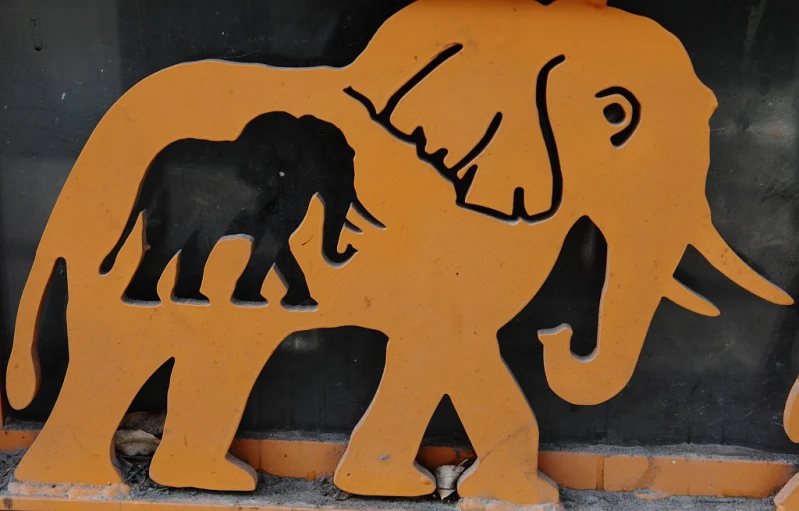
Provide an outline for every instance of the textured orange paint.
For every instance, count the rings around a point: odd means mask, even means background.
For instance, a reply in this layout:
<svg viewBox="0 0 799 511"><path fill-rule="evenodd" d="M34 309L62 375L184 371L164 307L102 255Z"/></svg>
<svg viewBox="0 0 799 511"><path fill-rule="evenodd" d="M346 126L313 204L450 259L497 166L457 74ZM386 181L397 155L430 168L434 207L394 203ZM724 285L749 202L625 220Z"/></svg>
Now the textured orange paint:
<svg viewBox="0 0 799 511"><path fill-rule="evenodd" d="M30 403L40 383L34 339L43 294L57 259L67 261L69 300L67 312L70 358L65 382L50 418L14 474L20 481L106 485L122 482L110 452L114 430L142 383L167 360L175 358L164 436L151 465L150 476L162 485L220 490L252 490L256 472L228 452L256 376L279 343L294 331L353 325L380 330L389 336L384 374L374 400L355 430L335 473L335 483L349 493L410 497L433 492L432 475L414 461L429 419L444 394L450 396L479 458L457 482L460 496L530 505L558 501L557 489L538 472L538 426L528 403L501 357L495 334L529 302L549 275L569 229L580 217L589 216L608 240L608 270L600 308L598 348L589 358L571 354L569 326L540 332L547 380L557 394L575 404L597 404L617 394L631 378L654 312L664 297L700 314L717 315L718 309L671 278L688 244L693 245L729 279L772 303L793 303L787 295L754 272L726 245L712 224L704 189L709 159L709 118L717 105L714 96L698 79L678 39L652 21L589 1L561 0L546 6L526 0L420 0L388 20L354 64L344 68L279 69L260 65L205 61L171 67L146 78L123 95L98 123L66 182L47 225L21 299L7 376L8 400L18 409ZM128 303L120 299L145 249L141 216L108 275L99 275L99 265L120 236L150 161L167 145L179 139L234 140L251 118L271 110L313 116L338 126L355 152L356 188L361 201L387 228L367 226L362 234L344 233L341 241L358 247L355 258L335 268L321 256L322 205L316 198L290 244L320 307L312 311L285 310L279 306L246 307L231 303L232 290L252 250L248 239L230 238L218 242L206 265L202 288L211 305L171 301L178 259L172 261L158 284L160 303ZM499 111L502 126L483 151L470 152ZM445 50L458 52L417 84L411 79ZM301 457L303 453L260 450L258 460L264 469L277 457ZM610 123L602 111L613 103L626 112L622 123ZM463 184L464 175L475 178L465 197L457 197L452 182ZM507 221L462 207L466 204L511 215ZM462 158L470 168L434 171L435 162L454 167ZM426 142L406 143L421 125ZM562 204L558 200L554 177L562 178ZM552 209L551 215L535 222L530 215ZM442 371L441 360L457 370Z"/></svg>
<svg viewBox="0 0 799 511"><path fill-rule="evenodd" d="M764 461L756 462L747 460L668 457L611 456L604 460L604 491L628 492L642 490L650 490L667 495L766 498L789 480L794 471L792 466L785 463Z"/></svg>

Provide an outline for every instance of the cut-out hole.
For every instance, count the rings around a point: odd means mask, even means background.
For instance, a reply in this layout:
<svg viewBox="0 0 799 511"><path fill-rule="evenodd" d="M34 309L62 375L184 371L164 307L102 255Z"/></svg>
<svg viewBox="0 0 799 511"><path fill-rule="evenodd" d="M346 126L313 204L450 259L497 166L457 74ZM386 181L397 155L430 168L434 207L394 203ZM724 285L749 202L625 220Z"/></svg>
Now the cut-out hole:
<svg viewBox="0 0 799 511"><path fill-rule="evenodd" d="M608 105L603 109L603 113L608 122L614 125L619 125L623 124L626 119L626 114L623 108L619 103L613 103Z"/></svg>
<svg viewBox="0 0 799 511"><path fill-rule="evenodd" d="M142 386L132 401L128 409L127 413L146 411L155 412L167 410L168 396L167 391L175 361L174 357L168 360L153 373Z"/></svg>
<svg viewBox="0 0 799 511"><path fill-rule="evenodd" d="M600 99L612 96L621 96L629 105L632 111L629 113L630 119L626 126L618 132L611 136L610 140L614 147L619 148L628 142L639 126L641 118L641 105L633 93L624 87L614 86L603 90L597 93L595 97ZM606 107L603 111L608 121L615 125L616 124L623 125L623 123L614 123L608 116L608 108L611 108L611 114L615 110L614 105L618 105L624 115L625 119L628 114L620 104L616 103L612 103Z"/></svg>
<svg viewBox="0 0 799 511"><path fill-rule="evenodd" d="M51 275L44 291L43 300L37 322L35 345L41 371L41 381L39 390L30 405L22 411L15 411L9 407L3 410L10 410L16 419L38 421L46 420L56 401L64 381L69 360L69 354L66 315L69 298L68 285L67 264L65 258L58 258L55 262ZM9 361L12 337L7 335L4 347L4 360Z"/></svg>
<svg viewBox="0 0 799 511"><path fill-rule="evenodd" d="M318 195L325 206L322 251L328 262L341 263L356 253L353 246L341 254L337 249L342 230L347 224L347 214L351 208L368 223L378 228L385 228L360 202L354 188L354 152L341 131L333 125L311 116L296 117L284 112L270 112L256 117L247 124L238 138L230 143L186 138L170 144L156 156L145 174L137 201L117 244L101 264L101 274L110 271L140 212L147 210L145 236L149 245L125 293L126 299L145 302L158 302L157 283L170 260L181 251L173 299L208 301L200 290L206 263L213 247L225 235L247 235L253 237L253 249L249 260L238 281L232 298L237 302L265 303L259 292L269 270L275 263L287 279L287 305L314 305L303 271L291 252L288 240L304 219L312 197Z"/></svg>
<svg viewBox="0 0 799 511"><path fill-rule="evenodd" d="M529 356L541 356L536 352L543 347L534 336L538 330L554 328L564 323L571 325L573 332L570 347L575 356L589 356L597 346L597 321L606 272L607 254L607 243L601 231L587 216L582 216L570 229L565 239L560 253L546 281L520 313L499 332L500 345L503 357L518 377L524 372L529 372Z"/></svg>
<svg viewBox="0 0 799 511"><path fill-rule="evenodd" d="M330 329L298 331L286 338L268 360L253 387L238 432L261 432L265 430L292 431L297 430L346 434L345 441L367 409L377 390L384 369L387 337L379 331L356 327L343 327Z"/></svg>
<svg viewBox="0 0 799 511"><path fill-rule="evenodd" d="M449 395L444 395L432 415L423 437L422 446L427 445L440 445L454 442L465 448L472 449L472 445L460 418Z"/></svg>
<svg viewBox="0 0 799 511"><path fill-rule="evenodd" d="M41 51L43 47L40 18L37 16L35 16L30 19L30 31L33 45L33 49L37 52Z"/></svg>

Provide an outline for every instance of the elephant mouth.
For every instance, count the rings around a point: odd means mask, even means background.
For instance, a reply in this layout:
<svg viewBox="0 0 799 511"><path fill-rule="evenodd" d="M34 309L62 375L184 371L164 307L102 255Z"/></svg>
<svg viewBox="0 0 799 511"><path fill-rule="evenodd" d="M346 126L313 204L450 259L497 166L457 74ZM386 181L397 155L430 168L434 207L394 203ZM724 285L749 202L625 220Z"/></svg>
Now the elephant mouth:
<svg viewBox="0 0 799 511"><path fill-rule="evenodd" d="M449 151L443 148L430 153L427 149L427 137L422 126L407 134L392 124L391 117L402 98L439 67L462 50L464 45L456 44L444 50L413 76L391 96L382 110L378 112L373 102L363 94L348 86L344 92L365 107L371 119L400 141L415 146L418 158L431 166L443 177L452 184L456 194L456 204L461 207L506 222L522 221L526 223L534 223L551 219L561 207L563 195L563 180L559 154L546 103L548 78L553 69L567 60L563 54L549 60L538 73L535 90L535 101L541 133L545 144L552 176L552 196L549 209L532 215L526 211L523 188L517 187L514 191L512 212L509 214L487 206L466 202L479 165L472 163L486 148L494 138L503 120L502 112L496 113L480 139L465 156L451 167L447 166L444 160Z"/></svg>

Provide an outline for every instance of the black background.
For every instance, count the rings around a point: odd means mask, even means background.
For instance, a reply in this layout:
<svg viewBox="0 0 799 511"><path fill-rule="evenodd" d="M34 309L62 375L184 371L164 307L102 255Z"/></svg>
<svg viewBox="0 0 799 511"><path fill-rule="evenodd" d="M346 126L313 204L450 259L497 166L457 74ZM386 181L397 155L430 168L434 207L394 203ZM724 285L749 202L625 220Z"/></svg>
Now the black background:
<svg viewBox="0 0 799 511"><path fill-rule="evenodd" d="M289 66L346 65L359 54L381 22L405 4L406 0L267 0L263 1L5 0L0 5L0 318L5 361L9 354L17 305L46 220L75 159L100 117L124 91L146 76L169 65L208 57ZM782 431L782 408L792 382L799 372L797 307L783 308L763 302L727 282L695 252L688 250L678 272L680 279L716 303L723 313L719 318L702 318L664 300L656 315L630 386L608 403L592 407L573 406L556 397L546 386L535 329L570 322L575 328L574 351L589 352L596 333L596 314L604 271L604 239L589 223L574 227L553 274L540 294L499 334L502 352L539 418L542 442L581 442L632 445L687 443L727 444L799 453ZM799 296L796 228L799 173L799 2L788 0L622 0L610 4L653 18L680 38L692 57L698 75L716 94L721 105L712 119L712 162L706 188L718 230L745 260L794 296ZM288 338L267 365L253 390L241 427L247 434L287 429L313 432L349 432L369 405L382 373L386 339L381 333L352 328L301 333ZM41 330L40 347L44 380L39 396L28 410L8 413L17 419L44 420L55 399L68 361L63 320L62 278L56 281ZM445 398L427 433L439 441L465 442L465 434L450 403ZM165 408L168 366L151 378L134 403L134 409ZM441 371L458 371L445 360L441 360Z"/></svg>

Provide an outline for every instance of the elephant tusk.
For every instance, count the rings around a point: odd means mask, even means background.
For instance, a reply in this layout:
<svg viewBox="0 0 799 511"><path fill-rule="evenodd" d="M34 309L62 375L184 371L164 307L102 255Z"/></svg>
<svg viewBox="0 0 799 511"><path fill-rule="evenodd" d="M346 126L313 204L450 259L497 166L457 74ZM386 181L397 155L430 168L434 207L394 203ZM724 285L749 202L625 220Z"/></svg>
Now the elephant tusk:
<svg viewBox="0 0 799 511"><path fill-rule="evenodd" d="M744 289L757 296L770 302L781 305L791 305L795 302L789 295L753 270L731 249L712 225L708 223L702 230L699 238L692 244L707 260L713 266L729 279Z"/></svg>
<svg viewBox="0 0 799 511"><path fill-rule="evenodd" d="M672 280L668 288L664 294L665 297L682 307L695 313L710 317L715 317L720 315L720 311L714 304L704 297L676 280Z"/></svg>
<svg viewBox="0 0 799 511"><path fill-rule="evenodd" d="M351 205L357 214L368 222L381 230L386 228L386 226L371 214L366 208L360 201L357 197L353 201Z"/></svg>
<svg viewBox="0 0 799 511"><path fill-rule="evenodd" d="M345 219L345 223L344 221L346 227L353 232L358 234L362 234L362 229L348 219Z"/></svg>

